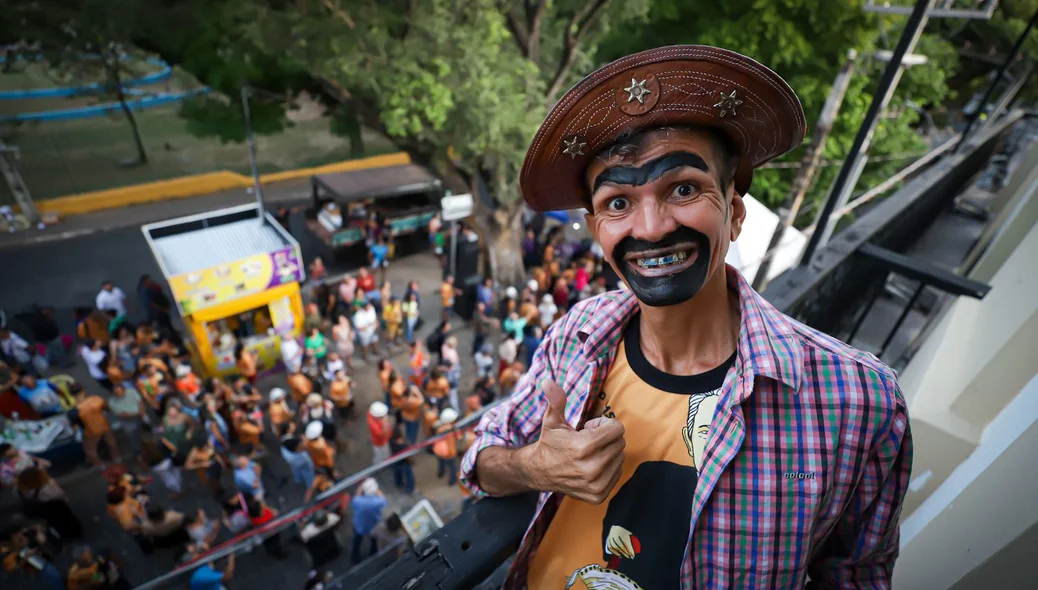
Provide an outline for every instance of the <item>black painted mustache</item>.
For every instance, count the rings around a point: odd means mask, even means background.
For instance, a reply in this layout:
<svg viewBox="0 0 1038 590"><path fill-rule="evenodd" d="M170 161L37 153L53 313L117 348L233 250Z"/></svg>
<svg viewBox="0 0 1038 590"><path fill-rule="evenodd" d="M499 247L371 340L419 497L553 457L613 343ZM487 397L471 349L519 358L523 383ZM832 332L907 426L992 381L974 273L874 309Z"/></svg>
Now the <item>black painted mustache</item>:
<svg viewBox="0 0 1038 590"><path fill-rule="evenodd" d="M628 236L621 240L614 249L614 258L619 264L628 255L642 252L671 247L684 243L694 243L702 251L708 251L710 242L708 236L692 228L686 226L682 226L666 236L661 240L653 242L638 239Z"/></svg>

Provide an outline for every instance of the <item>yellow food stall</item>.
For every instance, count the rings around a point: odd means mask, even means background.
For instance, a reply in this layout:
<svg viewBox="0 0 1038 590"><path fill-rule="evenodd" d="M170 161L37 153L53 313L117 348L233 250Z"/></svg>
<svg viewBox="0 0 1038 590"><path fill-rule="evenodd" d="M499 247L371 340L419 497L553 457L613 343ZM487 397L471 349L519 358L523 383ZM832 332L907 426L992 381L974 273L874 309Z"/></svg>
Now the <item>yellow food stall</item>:
<svg viewBox="0 0 1038 590"><path fill-rule="evenodd" d="M189 336L187 340L196 368L208 376L224 376L236 373L235 350L239 344L258 355L258 371L265 372L279 367L281 337L299 337L303 326L303 311L300 283L306 279L299 243L268 214L253 204L219 210L142 226L142 231L171 291Z"/></svg>

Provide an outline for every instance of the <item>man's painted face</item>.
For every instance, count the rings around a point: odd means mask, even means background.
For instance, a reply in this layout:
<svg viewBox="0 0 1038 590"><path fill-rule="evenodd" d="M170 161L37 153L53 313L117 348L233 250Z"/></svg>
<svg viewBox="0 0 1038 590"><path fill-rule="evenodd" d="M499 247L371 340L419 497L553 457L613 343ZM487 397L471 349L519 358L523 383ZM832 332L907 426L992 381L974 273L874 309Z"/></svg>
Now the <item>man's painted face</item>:
<svg viewBox="0 0 1038 590"><path fill-rule="evenodd" d="M721 186L722 157L711 135L702 131L681 129L667 130L661 129L643 136L638 151L619 160L598 158L590 164L587 171L592 207L587 222L610 263L642 303L654 307L680 304L695 296L715 271L722 269L730 241L738 236L745 213L741 196L735 193L733 183Z"/></svg>

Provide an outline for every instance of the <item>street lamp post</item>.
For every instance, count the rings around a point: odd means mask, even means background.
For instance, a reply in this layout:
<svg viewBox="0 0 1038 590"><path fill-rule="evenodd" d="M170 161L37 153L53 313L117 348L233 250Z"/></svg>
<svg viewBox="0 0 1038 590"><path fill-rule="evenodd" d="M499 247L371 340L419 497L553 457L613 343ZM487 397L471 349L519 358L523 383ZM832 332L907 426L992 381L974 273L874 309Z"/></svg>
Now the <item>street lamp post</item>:
<svg viewBox="0 0 1038 590"><path fill-rule="evenodd" d="M263 194L257 165L255 142L252 129L249 105L249 90L247 85L243 83L241 86L241 99L244 118L244 126L250 161L250 166L254 184L254 189L261 221L265 212Z"/></svg>
<svg viewBox="0 0 1038 590"><path fill-rule="evenodd" d="M883 74L861 127L833 185L816 224L816 231L812 234L800 261L801 266L809 264L815 252L826 243L831 235L830 219L834 211L846 203L863 170L867 156L867 151L874 135L880 115L888 105L904 70L904 58L911 53L923 31L929 14L938 0L917 0L913 10Z"/></svg>

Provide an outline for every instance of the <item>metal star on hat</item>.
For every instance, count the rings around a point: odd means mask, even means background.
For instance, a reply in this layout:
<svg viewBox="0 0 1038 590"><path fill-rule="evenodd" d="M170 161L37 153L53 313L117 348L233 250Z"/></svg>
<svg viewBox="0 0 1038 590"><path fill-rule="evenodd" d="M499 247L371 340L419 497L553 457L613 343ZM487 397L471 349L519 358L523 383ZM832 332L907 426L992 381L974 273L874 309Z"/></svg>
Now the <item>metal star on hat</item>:
<svg viewBox="0 0 1038 590"><path fill-rule="evenodd" d="M630 86L623 89L629 93L627 102L629 103L636 99L640 104L644 104L645 97L653 92L645 86L649 79L638 81L632 77Z"/></svg>
<svg viewBox="0 0 1038 590"><path fill-rule="evenodd" d="M728 95L721 93L722 100L713 106L721 109L719 117L723 118L729 114L736 116L736 107L744 103L737 98L735 89Z"/></svg>
<svg viewBox="0 0 1038 590"><path fill-rule="evenodd" d="M585 155L584 149L587 144L581 141L579 136L574 136L568 140L564 139L563 142L565 146L563 153L571 156L571 160L579 156Z"/></svg>

